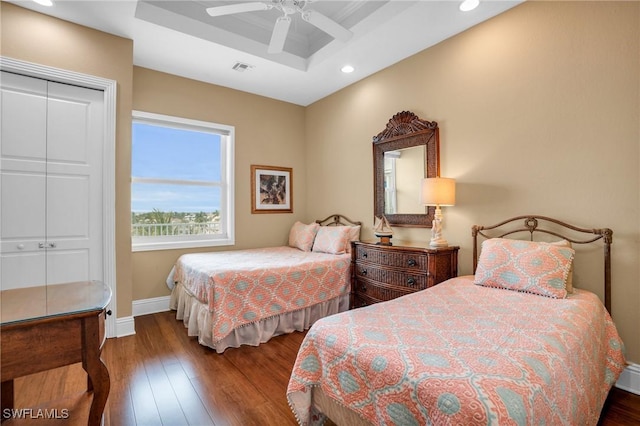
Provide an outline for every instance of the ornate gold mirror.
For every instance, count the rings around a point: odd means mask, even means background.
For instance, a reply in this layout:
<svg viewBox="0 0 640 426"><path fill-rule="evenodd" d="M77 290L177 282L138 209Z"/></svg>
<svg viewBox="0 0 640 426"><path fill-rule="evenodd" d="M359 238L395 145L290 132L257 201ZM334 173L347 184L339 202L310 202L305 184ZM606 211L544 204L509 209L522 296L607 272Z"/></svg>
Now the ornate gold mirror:
<svg viewBox="0 0 640 426"><path fill-rule="evenodd" d="M392 226L407 227L431 227L435 208L422 206L419 197L422 178L439 176L439 129L437 123L423 120L411 112L405 111L396 114L389 120L385 129L373 138L374 184L374 213L377 218L384 215Z"/></svg>

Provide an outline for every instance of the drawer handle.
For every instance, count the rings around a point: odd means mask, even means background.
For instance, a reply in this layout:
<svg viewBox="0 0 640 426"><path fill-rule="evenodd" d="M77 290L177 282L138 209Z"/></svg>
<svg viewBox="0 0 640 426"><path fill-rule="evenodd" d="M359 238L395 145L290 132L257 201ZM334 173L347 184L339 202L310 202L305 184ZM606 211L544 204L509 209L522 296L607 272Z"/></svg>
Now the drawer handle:
<svg viewBox="0 0 640 426"><path fill-rule="evenodd" d="M365 258L369 257L368 256L367 252L365 251L362 252L362 257Z"/></svg>
<svg viewBox="0 0 640 426"><path fill-rule="evenodd" d="M407 279L407 283L409 286L413 286L417 283L416 282L415 278L411 277Z"/></svg>
<svg viewBox="0 0 640 426"><path fill-rule="evenodd" d="M361 291L366 292L367 288L365 284L362 284L361 287Z"/></svg>
<svg viewBox="0 0 640 426"><path fill-rule="evenodd" d="M362 269L361 272L362 275L365 276L367 275L367 271L366 269Z"/></svg>
<svg viewBox="0 0 640 426"><path fill-rule="evenodd" d="M408 266L412 267L417 265L417 261L416 263L415 259L409 259L408 262Z"/></svg>

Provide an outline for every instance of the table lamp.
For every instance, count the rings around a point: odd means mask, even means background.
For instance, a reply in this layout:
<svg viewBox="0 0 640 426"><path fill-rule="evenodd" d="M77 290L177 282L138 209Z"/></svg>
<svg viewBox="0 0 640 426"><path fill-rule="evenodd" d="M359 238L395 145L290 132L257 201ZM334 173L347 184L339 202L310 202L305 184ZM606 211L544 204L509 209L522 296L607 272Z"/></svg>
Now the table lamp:
<svg viewBox="0 0 640 426"><path fill-rule="evenodd" d="M455 205L455 180L451 178L434 177L422 179L421 196L421 203L427 206L435 206L435 216L432 225L432 237L429 246L435 248L448 246L448 242L442 237L442 215L441 206L451 206Z"/></svg>

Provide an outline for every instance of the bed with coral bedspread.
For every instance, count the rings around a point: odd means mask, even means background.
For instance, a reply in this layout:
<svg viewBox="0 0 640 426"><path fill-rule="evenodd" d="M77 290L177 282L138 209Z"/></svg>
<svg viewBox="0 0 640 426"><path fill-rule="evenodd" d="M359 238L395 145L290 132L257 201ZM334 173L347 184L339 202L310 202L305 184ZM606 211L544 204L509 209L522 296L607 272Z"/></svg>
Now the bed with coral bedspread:
<svg viewBox="0 0 640 426"><path fill-rule="evenodd" d="M301 346L288 385L287 398L300 424L322 424L327 415L339 424L434 425L462 424L467 425L545 424L596 425L607 394L625 366L622 342L607 310L598 297L590 291L575 289L561 297L546 297L530 288L525 291L499 288L479 280L481 272L473 275L454 278L429 289L386 302L342 313L320 320L310 329ZM499 273L513 279L514 267L504 269L512 260L489 250L478 266L487 275L489 262L497 262ZM528 252L525 260L517 259L524 270L539 262L540 257L532 258ZM571 250L551 248L543 243L542 250L572 257ZM502 241L498 241L499 250L503 250ZM562 264L554 261L552 269Z"/></svg>
<svg viewBox="0 0 640 426"><path fill-rule="evenodd" d="M174 284L171 295L170 308L176 310L176 318L184 322L190 336L197 336L200 343L222 353L227 347L238 347L243 344L256 345L265 342L275 335L308 329L314 322L325 316L347 310L349 301L350 264L351 256L343 250L331 252L313 250L310 244L308 250L287 246L203 253L183 254L175 264L167 284ZM336 215L334 225L340 226L339 219ZM346 241L341 243L346 248Z"/></svg>

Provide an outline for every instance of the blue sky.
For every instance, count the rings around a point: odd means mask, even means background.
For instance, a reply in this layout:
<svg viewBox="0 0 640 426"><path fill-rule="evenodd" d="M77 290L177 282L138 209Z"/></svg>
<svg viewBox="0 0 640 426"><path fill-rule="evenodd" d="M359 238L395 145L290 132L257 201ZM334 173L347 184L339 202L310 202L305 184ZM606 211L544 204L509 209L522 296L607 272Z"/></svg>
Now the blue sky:
<svg viewBox="0 0 640 426"><path fill-rule="evenodd" d="M132 163L132 177L145 178L157 178L177 180L221 181L220 158L221 140L220 135L158 126L134 122L133 126ZM132 212L147 212L156 209L164 211L187 212L210 212L220 209L220 187L159 184L136 183L132 184Z"/></svg>

